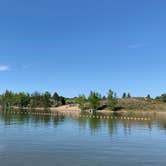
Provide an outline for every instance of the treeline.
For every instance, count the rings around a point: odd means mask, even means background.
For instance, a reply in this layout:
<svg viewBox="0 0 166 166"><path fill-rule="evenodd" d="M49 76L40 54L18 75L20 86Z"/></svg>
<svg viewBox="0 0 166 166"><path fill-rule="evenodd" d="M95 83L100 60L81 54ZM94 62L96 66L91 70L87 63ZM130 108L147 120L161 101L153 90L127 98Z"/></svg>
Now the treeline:
<svg viewBox="0 0 166 166"><path fill-rule="evenodd" d="M116 109L118 101L118 99L116 93L115 93L111 90L109 90L107 94L107 96L103 96L99 93L97 92L91 91L88 97L86 99L85 95L80 95L76 98L76 102L79 106L81 110L90 109L96 110L100 108L101 107L106 106L113 110Z"/></svg>
<svg viewBox="0 0 166 166"><path fill-rule="evenodd" d="M166 94L162 94L161 96L157 96L156 99L156 100L164 102L166 102Z"/></svg>
<svg viewBox="0 0 166 166"><path fill-rule="evenodd" d="M150 105L160 103L166 103L166 94L162 94L162 95L155 98L152 98L149 93L146 97L132 97L130 93L128 93L124 92L120 98L117 97L116 93L111 90L109 90L106 96L102 96L101 94L97 92L91 91L88 97L86 99L85 95L80 95L76 98L76 102L79 106L81 110L91 109L95 110L99 109L103 109L107 108L114 111L115 110L117 110L127 108L129 109L131 106L135 108L135 109L143 107L145 108Z"/></svg>
<svg viewBox="0 0 166 166"><path fill-rule="evenodd" d="M0 96L0 105L5 109L10 109L14 106L21 108L27 107L32 108L42 107L46 109L49 107L54 106L66 105L65 104L65 99L63 96L59 96L56 92L52 95L48 92L41 93L39 92L35 92L31 94L23 92L17 93L12 92L12 91L7 90L1 95Z"/></svg>
<svg viewBox="0 0 166 166"><path fill-rule="evenodd" d="M41 92L37 92L31 93L33 94L23 92L17 93L12 92L12 91L7 90L2 94L0 96L0 104L3 108L4 109L10 109L14 107L25 108L36 108L41 107L46 109L50 107L55 107L67 104L72 104L77 105L79 106L81 110L89 109L93 109L94 110L98 109L103 105L102 103L103 101L107 101L106 106L107 104L110 109L115 109L117 102L117 98L116 93L115 93L111 90L110 89L107 95L108 96L103 96L99 93L97 92L91 91L88 97L85 97L85 95L79 95L78 97L70 98L66 98L62 96L59 96L57 92L55 92L52 96L50 92L39 93Z"/></svg>
<svg viewBox="0 0 166 166"><path fill-rule="evenodd" d="M117 97L116 93L111 90L108 91L106 96L103 96L99 93L94 91L90 91L89 95L87 97L83 94L73 98L66 98L62 96L61 96L56 92L52 94L48 92L40 93L41 92L27 93L23 92L17 93L12 92L12 91L7 90L2 94L0 96L0 106L4 109L10 109L14 107L25 108L38 108L38 107L46 109L50 107L55 107L64 105L69 104L78 105L81 110L91 109L95 110L99 109L103 109L103 107L108 108L112 110L116 110L120 108L121 107L120 102L121 101L131 99L129 98L134 99L134 97L132 97L130 93L128 93L124 92L120 98ZM137 97L138 100L152 101L159 102L166 102L166 94L161 94L163 95L156 97L154 100L149 94L145 97ZM134 102L133 100L131 101Z"/></svg>

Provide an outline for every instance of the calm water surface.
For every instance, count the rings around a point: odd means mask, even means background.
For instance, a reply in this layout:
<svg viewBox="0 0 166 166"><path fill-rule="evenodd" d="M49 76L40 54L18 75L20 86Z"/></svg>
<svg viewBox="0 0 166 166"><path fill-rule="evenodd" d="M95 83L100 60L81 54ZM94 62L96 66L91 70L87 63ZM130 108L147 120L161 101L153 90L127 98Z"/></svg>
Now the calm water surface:
<svg viewBox="0 0 166 166"><path fill-rule="evenodd" d="M105 120L82 118L76 118L60 116L53 117L47 116L14 115L0 113L0 166L37 166L35 165L44 166L92 166L133 166L166 166L166 119L164 116L158 117L154 117L152 121L148 121L110 120Z"/></svg>

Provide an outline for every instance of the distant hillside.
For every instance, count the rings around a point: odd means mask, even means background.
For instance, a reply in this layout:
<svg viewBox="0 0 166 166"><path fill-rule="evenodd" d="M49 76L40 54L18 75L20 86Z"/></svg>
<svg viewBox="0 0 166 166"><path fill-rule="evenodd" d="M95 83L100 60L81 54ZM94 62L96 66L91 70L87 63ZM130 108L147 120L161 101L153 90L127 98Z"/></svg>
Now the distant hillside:
<svg viewBox="0 0 166 166"><path fill-rule="evenodd" d="M150 111L166 111L166 103L156 100L152 99L149 99L141 97L136 98L136 97L134 98L128 98L122 99L118 99L118 107L125 110L135 110Z"/></svg>

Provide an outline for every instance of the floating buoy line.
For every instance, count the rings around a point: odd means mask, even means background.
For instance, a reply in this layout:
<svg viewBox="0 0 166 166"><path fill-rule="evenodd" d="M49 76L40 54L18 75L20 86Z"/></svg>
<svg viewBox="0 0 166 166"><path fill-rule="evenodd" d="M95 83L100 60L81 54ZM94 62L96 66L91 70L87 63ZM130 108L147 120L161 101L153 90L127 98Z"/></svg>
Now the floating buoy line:
<svg viewBox="0 0 166 166"><path fill-rule="evenodd" d="M147 117L138 117L122 116L118 116L102 115L88 115L74 114L72 115L70 114L71 117L83 118L98 119L105 119L120 120L128 120L143 121L150 121L151 119ZM34 115L38 116L36 115L49 116L64 116L68 115L68 114L56 112L38 112L22 111L9 111L11 112L6 111L2 113L5 114L12 114L17 115L15 114L28 115Z"/></svg>

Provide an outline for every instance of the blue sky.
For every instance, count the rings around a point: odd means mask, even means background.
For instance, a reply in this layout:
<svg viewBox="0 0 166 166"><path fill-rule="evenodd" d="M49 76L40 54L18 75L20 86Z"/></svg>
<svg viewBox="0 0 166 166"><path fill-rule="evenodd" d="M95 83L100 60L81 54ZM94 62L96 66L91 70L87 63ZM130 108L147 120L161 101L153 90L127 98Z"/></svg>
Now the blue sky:
<svg viewBox="0 0 166 166"><path fill-rule="evenodd" d="M135 96L144 96L149 93L153 96L166 92L166 79L165 75L166 69L166 24L165 20L166 16L166 0L82 0L27 0L6 0L0 2L0 93L6 89L10 89L14 91L25 91L32 92L36 90L41 91L48 91L52 92L56 91L63 95L71 97L83 93L88 94L90 90L94 90L98 91L104 95L109 88L113 89L120 97L122 92L126 91Z"/></svg>

